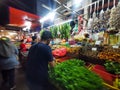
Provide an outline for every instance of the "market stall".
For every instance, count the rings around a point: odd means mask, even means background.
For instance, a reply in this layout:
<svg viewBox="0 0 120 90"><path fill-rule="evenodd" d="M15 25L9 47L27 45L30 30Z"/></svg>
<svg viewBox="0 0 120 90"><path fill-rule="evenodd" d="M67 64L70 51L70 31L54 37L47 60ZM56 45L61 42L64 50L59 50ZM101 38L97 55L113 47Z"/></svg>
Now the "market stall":
<svg viewBox="0 0 120 90"><path fill-rule="evenodd" d="M59 90L88 90L86 89L93 90L102 90L105 86L108 88L114 90L112 89L119 90L120 88L120 22L120 0L96 0L93 2L91 2L87 5L79 9L82 13L78 13L77 18L76 18L72 20L66 20L64 19L62 23L60 22L54 23L54 25L48 27L41 30L41 26L40 22L38 22L39 17L35 15L18 10L11 7L9 7L10 13L10 23L15 24L19 24L17 25L21 26L25 28L19 31L13 31L7 30L8 28L4 30L0 29L0 37L3 36L7 36L11 37L12 41L19 41L23 39L25 39L27 43L26 44L27 50L26 48L27 54L26 52L22 55L24 56L25 53L26 57L21 58L27 60L27 55L28 55L29 49L31 46L31 38L30 33L35 31L41 35L43 31L48 30L52 33L53 38L50 43L50 47L52 48L52 53L55 58L56 64L55 68L49 71L50 79L50 80L58 89ZM19 43L15 43L17 47L18 45L19 47ZM24 66L26 62L23 61ZM77 13L77 10L73 12ZM71 10L72 11L70 7L69 10ZM18 15L17 17L17 13L19 13ZM65 7L64 3L63 6ZM15 19L20 18L17 20Z"/></svg>
<svg viewBox="0 0 120 90"><path fill-rule="evenodd" d="M119 90L120 86L119 84L120 82L120 69L119 71L120 65L120 38L119 17L120 11L119 13L120 2L118 2L115 0L112 1L114 2L110 2L110 0L109 0L106 4L104 0L102 0L102 2L98 0L99 1L97 1L93 3L88 6L88 12L90 16L88 19L86 18L85 20L84 15L80 15L78 18L78 26L75 26L75 28L72 27L74 32L74 30L78 31L79 32L70 34L70 23L67 23L62 25L58 25L50 28L50 30L52 33L54 38L58 38L54 40L53 41L52 46L51 46L53 50L53 54L57 59L55 60L59 63L60 63L73 58L78 59L80 59L85 62L85 64L88 68L90 70L94 72L100 76L103 80L104 81L104 85L112 89ZM86 20L89 22L86 24L83 23L87 21ZM100 3L102 3L101 7L100 5ZM94 6L94 10L93 8Z"/></svg>

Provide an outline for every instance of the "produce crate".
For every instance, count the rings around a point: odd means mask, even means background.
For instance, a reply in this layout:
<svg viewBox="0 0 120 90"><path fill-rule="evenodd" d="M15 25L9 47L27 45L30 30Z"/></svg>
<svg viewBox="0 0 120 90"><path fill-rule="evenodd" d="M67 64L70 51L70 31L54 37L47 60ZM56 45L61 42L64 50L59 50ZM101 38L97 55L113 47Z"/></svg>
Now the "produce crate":
<svg viewBox="0 0 120 90"><path fill-rule="evenodd" d="M99 65L95 65L91 70L92 71L99 75L105 82L106 83L110 85L114 86L114 82L115 82L117 76L112 74L108 73L103 66Z"/></svg>

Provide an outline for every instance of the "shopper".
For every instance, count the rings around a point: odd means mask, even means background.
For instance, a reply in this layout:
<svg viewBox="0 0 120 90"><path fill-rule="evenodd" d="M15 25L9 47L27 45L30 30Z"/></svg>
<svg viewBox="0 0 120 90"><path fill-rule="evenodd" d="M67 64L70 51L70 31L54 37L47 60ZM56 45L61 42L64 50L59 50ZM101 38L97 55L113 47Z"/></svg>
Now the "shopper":
<svg viewBox="0 0 120 90"><path fill-rule="evenodd" d="M23 70L25 69L26 62L28 54L28 50L26 46L27 39L22 39L24 40L21 40L19 54L19 60Z"/></svg>
<svg viewBox="0 0 120 90"><path fill-rule="evenodd" d="M0 40L0 67L3 81L2 84L2 86L4 86L8 88L10 88L10 90L13 90L15 87L15 68L19 63L16 57L18 54L18 50L12 43L9 38L5 37L1 37Z"/></svg>
<svg viewBox="0 0 120 90"><path fill-rule="evenodd" d="M22 39L20 45L20 51L22 52L26 52L27 50L26 44L27 40L28 39Z"/></svg>
<svg viewBox="0 0 120 90"><path fill-rule="evenodd" d="M48 65L49 63L50 67L54 67L54 62L51 49L50 46L48 46L52 37L51 33L48 31L44 31L42 35L41 36L41 42L38 43L32 46L29 51L28 58L27 66L26 71L26 76L28 84L30 90L52 90L50 89L51 88L47 89L48 85Z"/></svg>

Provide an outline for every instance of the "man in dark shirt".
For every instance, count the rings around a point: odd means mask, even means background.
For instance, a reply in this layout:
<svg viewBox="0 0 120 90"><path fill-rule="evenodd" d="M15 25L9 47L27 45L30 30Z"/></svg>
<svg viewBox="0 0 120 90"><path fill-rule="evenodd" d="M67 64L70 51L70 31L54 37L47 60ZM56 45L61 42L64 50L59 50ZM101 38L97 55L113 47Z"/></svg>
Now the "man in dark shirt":
<svg viewBox="0 0 120 90"><path fill-rule="evenodd" d="M41 42L38 43L32 46L29 51L27 64L26 71L26 76L28 84L29 89L32 90L46 90L45 88L47 87L48 81L48 64L52 67L54 67L54 63L52 54L52 50L51 49L48 45L49 44L51 39L52 39L52 36L50 32L48 31L44 31L42 35L41 36Z"/></svg>

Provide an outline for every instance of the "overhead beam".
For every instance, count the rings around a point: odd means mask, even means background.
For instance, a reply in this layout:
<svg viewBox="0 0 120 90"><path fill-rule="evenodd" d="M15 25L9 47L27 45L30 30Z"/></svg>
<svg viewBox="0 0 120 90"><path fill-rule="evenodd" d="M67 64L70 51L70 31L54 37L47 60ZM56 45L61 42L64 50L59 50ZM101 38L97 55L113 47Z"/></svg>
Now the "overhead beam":
<svg viewBox="0 0 120 90"><path fill-rule="evenodd" d="M46 5L44 4L42 4L42 8L43 7L48 10L51 11L52 9Z"/></svg>
<svg viewBox="0 0 120 90"><path fill-rule="evenodd" d="M57 11L57 10L61 8L63 6L61 6L57 7L54 11L56 11L57 14L58 14L64 18L66 17L66 16L58 12ZM53 9L44 4L42 4L42 8L43 7L50 11Z"/></svg>
<svg viewBox="0 0 120 90"><path fill-rule="evenodd" d="M65 4L63 4L57 0L53 0L55 1L60 5L64 7L70 11L71 11L77 14L78 15L80 14L78 13L77 12L73 10Z"/></svg>
<svg viewBox="0 0 120 90"><path fill-rule="evenodd" d="M56 2L60 5L62 5L60 4L62 3L57 0L53 0Z"/></svg>

